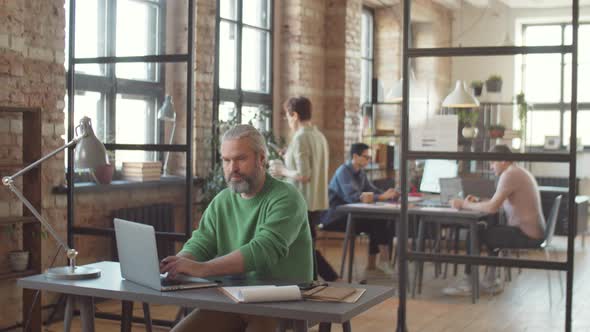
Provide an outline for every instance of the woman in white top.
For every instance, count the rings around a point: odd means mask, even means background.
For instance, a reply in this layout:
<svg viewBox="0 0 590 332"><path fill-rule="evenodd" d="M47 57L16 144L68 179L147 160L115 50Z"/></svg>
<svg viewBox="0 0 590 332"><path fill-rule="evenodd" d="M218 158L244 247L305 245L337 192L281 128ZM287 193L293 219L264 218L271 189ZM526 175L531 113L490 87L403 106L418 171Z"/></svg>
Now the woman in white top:
<svg viewBox="0 0 590 332"><path fill-rule="evenodd" d="M287 181L293 184L303 195L307 204L309 221L313 239L315 240L315 226L319 221L320 213L329 208L328 195L328 170L329 154L327 141L325 137L311 122L312 107L309 98L301 96L289 98L283 105L290 129L294 134L284 156L285 166L274 166L270 168L271 175L285 177ZM320 253L316 250L316 260L318 267L318 273L324 280L333 281L339 277Z"/></svg>

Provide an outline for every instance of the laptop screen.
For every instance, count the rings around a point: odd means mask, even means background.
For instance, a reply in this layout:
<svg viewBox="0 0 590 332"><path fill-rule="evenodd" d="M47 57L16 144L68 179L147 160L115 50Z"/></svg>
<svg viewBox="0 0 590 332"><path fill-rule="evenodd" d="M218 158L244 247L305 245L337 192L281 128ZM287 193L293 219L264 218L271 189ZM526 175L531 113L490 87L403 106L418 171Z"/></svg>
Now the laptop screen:
<svg viewBox="0 0 590 332"><path fill-rule="evenodd" d="M450 160L426 160L424 167L422 178L420 185L420 191L430 193L436 193L440 194L440 178L453 178L457 176L458 170L458 166L456 161Z"/></svg>

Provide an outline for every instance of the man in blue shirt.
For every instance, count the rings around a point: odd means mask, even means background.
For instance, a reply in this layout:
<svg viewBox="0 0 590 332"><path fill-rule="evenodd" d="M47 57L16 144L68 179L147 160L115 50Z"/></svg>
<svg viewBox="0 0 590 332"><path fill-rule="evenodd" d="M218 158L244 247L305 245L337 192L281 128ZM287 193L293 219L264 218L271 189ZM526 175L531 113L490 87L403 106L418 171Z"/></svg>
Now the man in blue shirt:
<svg viewBox="0 0 590 332"><path fill-rule="evenodd" d="M329 184L329 209L322 219L323 229L331 231L344 231L346 227L346 215L336 212L336 208L341 205L360 202L369 203L392 200L398 197L399 193L392 188L383 191L373 185L363 169L369 164L371 158L369 146L363 143L353 143L351 147L350 155L351 159L338 168ZM377 254L380 254L380 260L379 269L391 274L390 258L388 245L393 235L387 223L380 220L364 222L362 220L354 224L357 233L365 233L369 235L369 257L367 267L368 271L377 270Z"/></svg>

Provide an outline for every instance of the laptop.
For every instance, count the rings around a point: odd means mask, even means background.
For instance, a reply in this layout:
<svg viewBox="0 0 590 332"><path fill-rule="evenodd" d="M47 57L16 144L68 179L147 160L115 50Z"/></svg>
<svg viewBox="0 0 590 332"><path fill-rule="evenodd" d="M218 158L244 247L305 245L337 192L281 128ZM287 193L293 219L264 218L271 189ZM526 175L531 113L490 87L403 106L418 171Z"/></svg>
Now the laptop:
<svg viewBox="0 0 590 332"><path fill-rule="evenodd" d="M453 178L439 178L440 192L438 199L425 199L415 204L423 207L450 207L449 201L454 198L458 198L460 196L459 194L462 190L460 178L455 177Z"/></svg>
<svg viewBox="0 0 590 332"><path fill-rule="evenodd" d="M169 279L159 273L159 268L155 232L153 226L142 224L121 219L115 218L114 221L116 240L120 264L122 277L127 280L147 287L161 291L167 291L218 286L217 283L206 279L193 277L186 275L180 275L175 279Z"/></svg>
<svg viewBox="0 0 590 332"><path fill-rule="evenodd" d="M495 193L495 181L489 179L478 177L473 178L461 178L461 185L465 196L469 195L473 195L480 198L484 198L488 199L492 197Z"/></svg>

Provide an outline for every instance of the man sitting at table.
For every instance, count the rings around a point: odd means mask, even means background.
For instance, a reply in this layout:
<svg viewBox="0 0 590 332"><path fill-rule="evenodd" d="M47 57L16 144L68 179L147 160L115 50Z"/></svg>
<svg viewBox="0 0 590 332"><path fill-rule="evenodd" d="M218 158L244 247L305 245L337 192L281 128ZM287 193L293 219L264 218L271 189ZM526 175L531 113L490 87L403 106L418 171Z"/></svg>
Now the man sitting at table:
<svg viewBox="0 0 590 332"><path fill-rule="evenodd" d="M496 213L502 207L506 213L507 225L490 225L486 228L479 231L479 241L487 246L489 256L497 256L500 248L529 248L539 246L543 241L545 229L545 222L541 207L540 195L537 183L533 175L525 169L510 161L492 161L490 167L499 178L496 190L492 198L486 201L481 201L476 197L469 195L463 200L454 199L449 202L454 208ZM483 290L493 293L502 291L501 281L496 277L495 268L491 266L482 281ZM456 286L445 288L443 292L449 295L467 295L471 293L471 284L469 280L462 280ZM512 153L507 145L496 145L490 149L490 152L501 153ZM469 274L470 270L467 268L465 273Z"/></svg>
<svg viewBox="0 0 590 332"><path fill-rule="evenodd" d="M323 229L330 231L342 231L346 230L347 216L336 211L337 207L346 204L362 202L371 203L378 201L387 201L398 197L399 193L395 189L391 188L384 192L372 184L369 180L364 170L370 162L371 158L369 146L363 143L355 143L351 145L350 155L351 159L337 169L329 184L329 209L322 219ZM368 221L360 220L354 224L357 233L363 232L369 234L369 257L366 269L367 275L379 272L393 273L390 263L390 258L388 246L392 238L392 233L389 229L388 224L382 220ZM380 253L380 263L377 267L377 253Z"/></svg>
<svg viewBox="0 0 590 332"><path fill-rule="evenodd" d="M222 138L221 153L225 178L228 187L216 196L204 212L198 228L177 255L167 257L161 262L160 271L173 278L182 273L198 277L246 274L246 277L261 280L288 281L298 283L311 281L313 264L310 230L307 220L307 209L305 201L296 188L267 174L265 166L267 155L264 137L251 125L237 125L226 132ZM172 331L196 331L274 331L278 323L275 319L251 315L242 315L205 310L195 310L180 322Z"/></svg>

